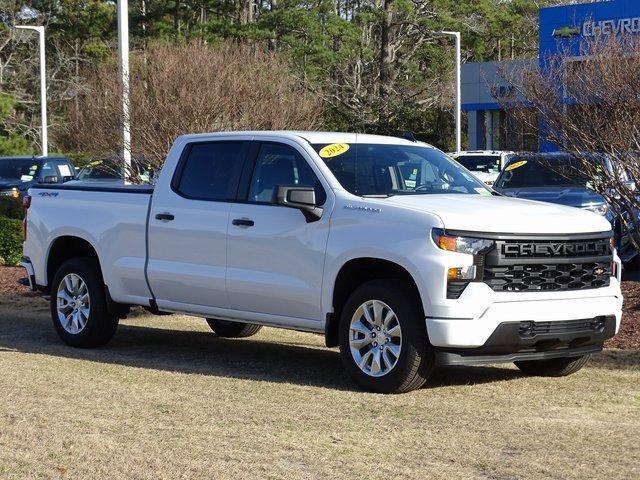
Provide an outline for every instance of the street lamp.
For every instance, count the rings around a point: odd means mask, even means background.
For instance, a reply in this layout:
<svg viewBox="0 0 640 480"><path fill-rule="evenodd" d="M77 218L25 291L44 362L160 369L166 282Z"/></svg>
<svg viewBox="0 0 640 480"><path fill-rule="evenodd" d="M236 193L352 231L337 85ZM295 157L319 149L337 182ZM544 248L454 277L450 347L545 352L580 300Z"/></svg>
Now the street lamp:
<svg viewBox="0 0 640 480"><path fill-rule="evenodd" d="M129 62L129 36L128 13L128 0L117 0L118 47L122 90L123 130L122 129L123 147L123 181L127 184L127 177L131 169L131 130L130 123L131 119L130 115Z"/></svg>
<svg viewBox="0 0 640 480"><path fill-rule="evenodd" d="M41 133L42 153L43 157L48 155L48 131L47 127L46 76L45 34L45 26L14 26L15 29L29 30L36 31L39 35L39 50L40 72L40 83L41 105Z"/></svg>
<svg viewBox="0 0 640 480"><path fill-rule="evenodd" d="M461 36L460 32L445 31L435 32L441 35L453 36L455 39L455 48L456 76L455 99L455 108L456 142L456 151L459 152L462 150L461 145L462 141L461 126Z"/></svg>

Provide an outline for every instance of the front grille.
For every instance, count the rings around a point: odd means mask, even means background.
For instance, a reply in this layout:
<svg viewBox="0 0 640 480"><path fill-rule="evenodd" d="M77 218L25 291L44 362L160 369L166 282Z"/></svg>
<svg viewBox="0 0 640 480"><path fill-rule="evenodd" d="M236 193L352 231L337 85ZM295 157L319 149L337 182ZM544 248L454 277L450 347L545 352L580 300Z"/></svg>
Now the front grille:
<svg viewBox="0 0 640 480"><path fill-rule="evenodd" d="M495 291L504 292L548 291L561 291L599 288L609 286L612 273L613 253L609 244L609 236L576 236L559 239L548 238L535 240L515 238L499 239L490 251L485 252L481 279Z"/></svg>
<svg viewBox="0 0 640 480"><path fill-rule="evenodd" d="M611 262L591 262L589 263L547 263L520 265L486 266L484 270L484 281L495 291L530 291L541 290L545 291L562 290L574 290L605 287L609 285L612 273L611 268Z"/></svg>

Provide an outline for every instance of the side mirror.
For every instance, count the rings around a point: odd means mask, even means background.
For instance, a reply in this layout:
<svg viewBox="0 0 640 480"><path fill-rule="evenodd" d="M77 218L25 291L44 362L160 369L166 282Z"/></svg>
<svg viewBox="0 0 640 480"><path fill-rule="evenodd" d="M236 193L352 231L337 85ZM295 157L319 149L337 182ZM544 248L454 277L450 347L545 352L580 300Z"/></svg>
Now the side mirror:
<svg viewBox="0 0 640 480"><path fill-rule="evenodd" d="M300 186L278 186L276 194L275 203L284 206L301 210L305 217L308 223L320 219L324 210L316 205L316 199L314 187Z"/></svg>
<svg viewBox="0 0 640 480"><path fill-rule="evenodd" d="M59 182L59 181L57 176L52 175L50 176L45 176L43 179L42 183L47 184L54 184Z"/></svg>

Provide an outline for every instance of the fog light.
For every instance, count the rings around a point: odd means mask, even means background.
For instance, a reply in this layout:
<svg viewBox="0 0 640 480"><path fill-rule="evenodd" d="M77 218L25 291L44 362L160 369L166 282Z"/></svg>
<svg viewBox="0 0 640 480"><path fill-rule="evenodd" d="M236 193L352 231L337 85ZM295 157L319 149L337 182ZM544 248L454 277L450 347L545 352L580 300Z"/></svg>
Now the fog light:
<svg viewBox="0 0 640 480"><path fill-rule="evenodd" d="M475 265L471 266L454 268L448 268L448 280L472 280L476 278L476 266Z"/></svg>

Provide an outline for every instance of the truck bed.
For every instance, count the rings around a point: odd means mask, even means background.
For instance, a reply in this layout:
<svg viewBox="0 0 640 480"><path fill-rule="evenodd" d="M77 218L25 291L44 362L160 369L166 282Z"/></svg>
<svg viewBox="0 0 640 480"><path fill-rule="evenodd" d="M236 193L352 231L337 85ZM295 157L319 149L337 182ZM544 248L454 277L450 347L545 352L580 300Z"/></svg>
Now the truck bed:
<svg viewBox="0 0 640 480"><path fill-rule="evenodd" d="M55 248L54 240L66 236L75 236L87 241L96 252L100 262L104 280L113 299L123 303L146 304L151 297L145 276L145 269L147 242L147 223L153 187L146 185L111 185L107 183L72 182L61 185L38 185L30 188L31 202L28 217L27 239L25 243L25 251L33 263L39 283L48 280L47 267L43 262L49 252L39 251L43 247Z"/></svg>

